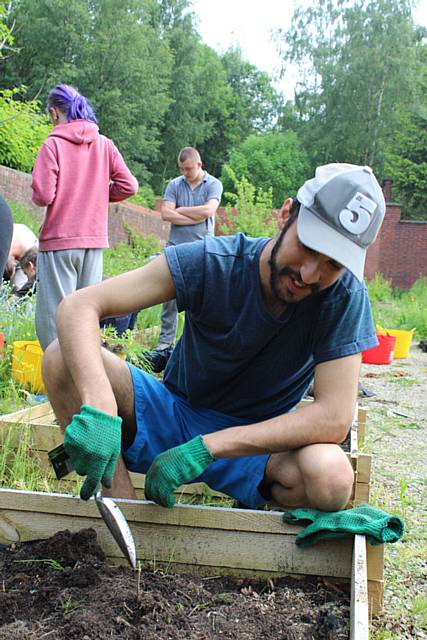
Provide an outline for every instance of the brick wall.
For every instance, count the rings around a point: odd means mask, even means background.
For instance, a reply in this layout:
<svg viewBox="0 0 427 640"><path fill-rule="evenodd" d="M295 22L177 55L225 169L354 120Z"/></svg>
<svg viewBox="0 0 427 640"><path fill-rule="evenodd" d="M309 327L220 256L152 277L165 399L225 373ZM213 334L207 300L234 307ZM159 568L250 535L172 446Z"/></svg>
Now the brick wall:
<svg viewBox="0 0 427 640"><path fill-rule="evenodd" d="M167 240L169 224L162 221L159 211L154 211L132 203L113 203L109 207L109 242L112 247L119 242L128 240L123 224L125 221L143 235L155 234L163 243ZM32 204L31 199L31 175L7 168L0 165L0 192L6 200L23 203L27 207L32 210L38 219L42 220L43 209Z"/></svg>
<svg viewBox="0 0 427 640"><path fill-rule="evenodd" d="M368 280L373 278L375 274L379 272L392 282L393 287L408 288L421 276L427 276L427 222L421 221L401 221L401 205L388 202L386 208L386 215L377 240L368 250L365 271L365 275Z"/></svg>
<svg viewBox="0 0 427 640"><path fill-rule="evenodd" d="M427 276L427 222L401 221L401 206L391 202L391 183L388 179L383 186L387 204L386 216L376 243L368 249L365 272L367 279L373 278L376 272L381 272L395 287L408 288L422 275ZM169 225L161 220L158 204L155 211L128 202L109 205L109 238L111 246L128 239L122 223L126 222L143 234L155 234L163 243L167 240ZM0 192L6 199L22 203L33 210L37 217L41 218L42 210L31 203L31 175L0 166Z"/></svg>

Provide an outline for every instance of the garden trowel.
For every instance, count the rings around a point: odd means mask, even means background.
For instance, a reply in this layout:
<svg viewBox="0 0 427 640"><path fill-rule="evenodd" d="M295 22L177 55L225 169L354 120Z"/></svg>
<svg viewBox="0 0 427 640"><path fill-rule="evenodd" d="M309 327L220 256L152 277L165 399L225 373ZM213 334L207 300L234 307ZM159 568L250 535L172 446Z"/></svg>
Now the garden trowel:
<svg viewBox="0 0 427 640"><path fill-rule="evenodd" d="M104 521L113 537L132 568L136 569L136 551L133 536L126 520L123 514L115 502L110 498L102 496L101 491L98 491L95 496L95 501L99 511Z"/></svg>
<svg viewBox="0 0 427 640"><path fill-rule="evenodd" d="M101 491L98 491L95 496L95 502L100 513L111 534L131 566L136 569L136 552L134 540L128 524L123 514L114 501L110 498L102 496ZM63 443L47 453L53 467L58 481L73 470L71 463L63 445Z"/></svg>

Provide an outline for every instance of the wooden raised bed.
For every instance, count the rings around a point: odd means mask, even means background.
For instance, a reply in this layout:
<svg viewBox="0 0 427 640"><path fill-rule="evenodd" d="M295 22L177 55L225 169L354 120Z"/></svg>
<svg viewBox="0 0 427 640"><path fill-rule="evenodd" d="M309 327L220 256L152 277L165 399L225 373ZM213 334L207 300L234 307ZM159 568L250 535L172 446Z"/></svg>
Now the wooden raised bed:
<svg viewBox="0 0 427 640"><path fill-rule="evenodd" d="M352 598L350 627L352 640L364 640L368 638L368 605L371 616L378 613L382 608L383 585L383 546L366 545L364 536L319 543L311 548L300 549L295 543L295 537L302 528L284 524L279 511L261 511L221 507L180 504L170 510L139 499L117 501L130 526L135 539L138 560L143 563L210 575L259 576L272 577L290 574L322 576L334 580L351 581ZM101 546L112 562L124 562L121 554L103 522L93 501L83 502L76 496L59 493L45 493L13 490L5 488L0 490L0 542L6 544L50 537L57 531L65 529L75 532L86 527L96 528ZM51 406L48 403L0 417L0 444L8 434L17 440L22 428L29 429L35 452L43 466L48 466L47 451L63 441L61 430L55 423ZM349 439L348 455L356 471L352 505L369 500L371 456L357 452L357 422L366 417L364 411L360 409ZM183 488L186 497L205 491L205 485L195 484ZM131 474L138 495L143 495L143 475ZM221 494L208 491L220 498Z"/></svg>
<svg viewBox="0 0 427 640"><path fill-rule="evenodd" d="M368 618L368 602L373 615L381 609L383 578L383 547L368 545L365 551L365 536L319 543L313 547L301 549L295 545L295 538L301 527L283 524L280 512L185 505L178 505L169 510L145 501L133 500L116 500L131 528L135 540L138 560L155 568L165 567L207 575L259 576L272 577L291 574L321 576L334 580L346 580L352 582L352 601L351 626L355 631L351 637L360 640L367 638ZM47 493L0 489L0 542L6 544L15 542L49 538L57 531L67 529L74 532L86 527L93 527L97 532L101 547L112 562L124 562L121 554L101 518L93 501L83 502L76 496Z"/></svg>
<svg viewBox="0 0 427 640"><path fill-rule="evenodd" d="M54 473L49 463L47 453L63 441L63 435L61 429L55 422L55 416L49 402L43 404L0 416L0 445L3 442L11 427L15 427L12 436L17 445L20 435L20 425L29 430L30 440L33 444L33 453L38 458L41 468L45 469L54 481ZM352 498L349 506L356 506L361 503L369 501L370 491L371 455L358 452L358 442L360 444L359 425L363 425L363 434L366 417L366 409L358 408L346 447L348 456L355 472L355 480ZM223 499L227 497L222 494L212 490L202 483L194 483L190 485L184 485L177 490L176 494L184 501L195 495L207 495L211 498ZM145 476L141 474L131 473L132 482L138 499L145 499L144 490ZM58 486L65 489L70 483L75 484L78 476L73 476L62 481Z"/></svg>

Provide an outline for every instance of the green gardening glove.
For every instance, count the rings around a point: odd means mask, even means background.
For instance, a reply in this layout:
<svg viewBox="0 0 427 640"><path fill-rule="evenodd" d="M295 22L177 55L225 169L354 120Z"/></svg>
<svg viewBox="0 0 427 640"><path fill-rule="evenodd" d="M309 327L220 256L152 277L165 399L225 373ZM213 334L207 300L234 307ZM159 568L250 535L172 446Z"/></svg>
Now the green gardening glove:
<svg viewBox="0 0 427 640"><path fill-rule="evenodd" d="M121 430L122 418L114 417L87 405L81 405L79 414L75 414L71 422L66 429L64 437L64 447L76 472L80 475L87 476L80 491L80 497L84 500L88 500L95 492L100 482L107 488L111 487L116 463L121 451Z"/></svg>
<svg viewBox="0 0 427 640"><path fill-rule="evenodd" d="M165 507L173 507L176 501L173 492L182 484L191 482L199 476L215 458L206 447L201 436L197 436L185 444L172 448L156 456L146 475L145 482L145 495L147 500L151 500Z"/></svg>
<svg viewBox="0 0 427 640"><path fill-rule="evenodd" d="M390 515L383 511L366 504L362 504L357 507L350 509L334 512L327 512L309 508L301 508L283 513L283 521L290 524L307 525L296 537L296 544L303 547L311 545L322 540L346 537L350 535L359 534L365 535L372 546L388 542L395 542L402 537L404 530L404 524L401 518L395 515Z"/></svg>

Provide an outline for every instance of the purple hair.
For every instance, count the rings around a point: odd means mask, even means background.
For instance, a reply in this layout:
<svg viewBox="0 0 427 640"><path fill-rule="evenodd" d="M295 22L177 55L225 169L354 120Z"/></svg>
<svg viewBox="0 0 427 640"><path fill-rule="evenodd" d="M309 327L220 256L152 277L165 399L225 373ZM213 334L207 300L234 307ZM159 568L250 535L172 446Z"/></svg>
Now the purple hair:
<svg viewBox="0 0 427 640"><path fill-rule="evenodd" d="M53 107L57 108L66 115L68 121L79 119L83 119L97 123L97 119L94 110L89 101L72 86L64 84L58 84L53 87L48 96L47 105L48 109Z"/></svg>

